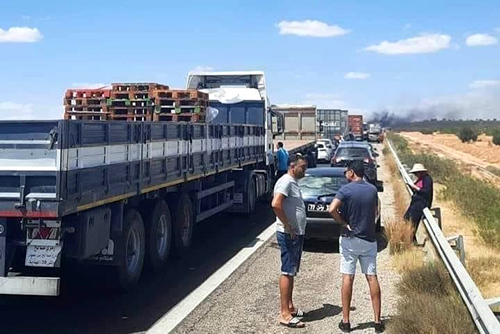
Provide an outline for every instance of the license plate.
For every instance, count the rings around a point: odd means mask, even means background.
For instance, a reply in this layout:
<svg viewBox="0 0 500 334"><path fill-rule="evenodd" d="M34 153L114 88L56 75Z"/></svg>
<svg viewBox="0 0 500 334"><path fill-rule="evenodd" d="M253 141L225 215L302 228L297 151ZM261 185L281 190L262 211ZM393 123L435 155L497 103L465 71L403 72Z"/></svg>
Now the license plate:
<svg viewBox="0 0 500 334"><path fill-rule="evenodd" d="M328 210L328 206L325 204L308 204L308 211L318 211L316 212L326 211Z"/></svg>
<svg viewBox="0 0 500 334"><path fill-rule="evenodd" d="M234 193L233 203L234 202L236 204L242 204L243 202L243 193Z"/></svg>
<svg viewBox="0 0 500 334"><path fill-rule="evenodd" d="M61 246L48 246L29 245L27 248L25 263L26 266L37 267L59 267L60 255L62 248Z"/></svg>

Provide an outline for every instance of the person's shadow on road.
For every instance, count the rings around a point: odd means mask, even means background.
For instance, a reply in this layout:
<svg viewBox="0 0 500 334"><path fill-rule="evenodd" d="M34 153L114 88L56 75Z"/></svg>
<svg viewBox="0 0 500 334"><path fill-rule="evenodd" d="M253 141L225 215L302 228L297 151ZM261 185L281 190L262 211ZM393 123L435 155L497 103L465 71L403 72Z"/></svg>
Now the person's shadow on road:
<svg viewBox="0 0 500 334"><path fill-rule="evenodd" d="M305 322L311 322L321 320L326 318L335 316L341 313L342 309L340 306L329 304L323 304L323 307L310 311L307 312L304 317L302 321Z"/></svg>

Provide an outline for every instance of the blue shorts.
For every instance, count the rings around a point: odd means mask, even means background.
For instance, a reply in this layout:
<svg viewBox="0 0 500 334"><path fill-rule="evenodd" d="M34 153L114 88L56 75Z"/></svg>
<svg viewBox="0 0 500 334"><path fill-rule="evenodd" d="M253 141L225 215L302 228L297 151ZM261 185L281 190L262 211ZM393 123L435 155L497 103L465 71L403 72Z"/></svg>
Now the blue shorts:
<svg viewBox="0 0 500 334"><path fill-rule="evenodd" d="M288 276L295 276L299 271L300 264L304 240L304 235L297 235L295 239L291 238L290 234L285 233L277 231L276 233L277 237L277 241L281 251L281 274Z"/></svg>

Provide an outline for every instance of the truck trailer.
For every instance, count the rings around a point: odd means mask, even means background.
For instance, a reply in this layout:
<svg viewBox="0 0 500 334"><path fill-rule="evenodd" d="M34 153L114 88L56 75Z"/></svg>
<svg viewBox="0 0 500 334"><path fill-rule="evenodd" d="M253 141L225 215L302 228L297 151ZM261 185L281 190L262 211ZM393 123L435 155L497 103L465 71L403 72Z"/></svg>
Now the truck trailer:
<svg viewBox="0 0 500 334"><path fill-rule="evenodd" d="M160 271L166 266L171 250L181 255L189 249L195 224L222 211L253 213L258 199L271 192L274 183L275 163L273 137L282 133L283 117L270 111L266 90L264 72L225 72L189 73L186 87L209 93L212 120L208 122L56 120L52 121L0 121L0 294L57 296L60 292L59 269L69 263L112 266L113 281L119 289L130 289L137 283L146 264L154 271Z"/></svg>

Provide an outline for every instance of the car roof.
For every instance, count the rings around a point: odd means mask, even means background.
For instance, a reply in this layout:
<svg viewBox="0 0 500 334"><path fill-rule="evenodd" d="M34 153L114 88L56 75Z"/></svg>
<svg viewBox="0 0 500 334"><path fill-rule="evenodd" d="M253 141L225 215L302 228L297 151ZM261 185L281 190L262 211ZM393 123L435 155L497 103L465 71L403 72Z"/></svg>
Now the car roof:
<svg viewBox="0 0 500 334"><path fill-rule="evenodd" d="M369 148L371 147L369 143L363 142L355 142L349 141L345 142L340 143L339 148L342 147L356 147Z"/></svg>
<svg viewBox="0 0 500 334"><path fill-rule="evenodd" d="M325 176L340 177L344 177L344 175L345 167L318 167L316 168L310 168L306 170L306 176L310 175L313 176Z"/></svg>

